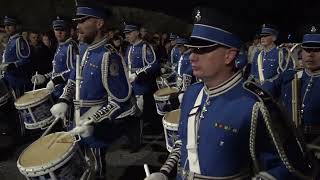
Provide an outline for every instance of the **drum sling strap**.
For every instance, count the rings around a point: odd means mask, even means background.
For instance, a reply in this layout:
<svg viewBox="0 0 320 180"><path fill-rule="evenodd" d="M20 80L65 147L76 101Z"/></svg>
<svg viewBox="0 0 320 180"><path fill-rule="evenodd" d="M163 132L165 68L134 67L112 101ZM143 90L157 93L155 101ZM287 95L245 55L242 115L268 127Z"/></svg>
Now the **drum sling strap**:
<svg viewBox="0 0 320 180"><path fill-rule="evenodd" d="M189 167L190 171L196 173L201 174L199 162L198 151L198 142L197 136L198 138L198 133L199 123L197 122L199 118L199 108L201 104L204 89L202 88L199 94L198 95L193 107L189 114L188 121L188 127L187 134L188 132L187 141L187 146L186 146L188 154Z"/></svg>

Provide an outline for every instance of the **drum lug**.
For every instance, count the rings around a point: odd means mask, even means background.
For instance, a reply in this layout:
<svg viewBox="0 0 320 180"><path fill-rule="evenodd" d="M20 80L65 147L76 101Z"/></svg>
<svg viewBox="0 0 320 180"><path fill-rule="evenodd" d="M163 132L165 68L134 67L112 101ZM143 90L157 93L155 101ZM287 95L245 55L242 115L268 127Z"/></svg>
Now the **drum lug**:
<svg viewBox="0 0 320 180"><path fill-rule="evenodd" d="M75 142L77 142L81 141L81 136L79 135L75 135Z"/></svg>

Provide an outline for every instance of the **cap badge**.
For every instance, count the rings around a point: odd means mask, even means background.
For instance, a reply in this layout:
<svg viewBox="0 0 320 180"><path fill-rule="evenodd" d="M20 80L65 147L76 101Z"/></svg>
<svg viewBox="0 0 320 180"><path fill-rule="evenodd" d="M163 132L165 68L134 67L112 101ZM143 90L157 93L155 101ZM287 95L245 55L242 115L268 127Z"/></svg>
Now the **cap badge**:
<svg viewBox="0 0 320 180"><path fill-rule="evenodd" d="M197 10L195 18L196 22L200 22L200 21L202 17L201 18L201 14L200 10Z"/></svg>
<svg viewBox="0 0 320 180"><path fill-rule="evenodd" d="M317 32L317 30L315 26L312 26L311 31L313 33Z"/></svg>

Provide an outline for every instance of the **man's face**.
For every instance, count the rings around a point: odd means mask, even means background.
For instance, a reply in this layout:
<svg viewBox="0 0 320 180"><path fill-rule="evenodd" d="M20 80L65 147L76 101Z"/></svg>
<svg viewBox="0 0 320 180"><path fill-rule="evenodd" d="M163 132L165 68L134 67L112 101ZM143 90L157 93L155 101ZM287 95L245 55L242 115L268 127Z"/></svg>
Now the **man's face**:
<svg viewBox="0 0 320 180"><path fill-rule="evenodd" d="M39 40L39 35L36 33L30 33L29 36L29 41L30 45L35 46L38 44Z"/></svg>
<svg viewBox="0 0 320 180"><path fill-rule="evenodd" d="M16 34L16 26L12 26L8 25L10 26L5 26L5 30L8 35L11 36L15 34Z"/></svg>
<svg viewBox="0 0 320 180"><path fill-rule="evenodd" d="M271 45L275 42L276 38L276 37L272 35L267 35L269 36L262 36L261 39L261 44L262 46L267 47Z"/></svg>
<svg viewBox="0 0 320 180"><path fill-rule="evenodd" d="M50 40L48 36L42 36L42 41L45 46L50 47L51 45Z"/></svg>
<svg viewBox="0 0 320 180"><path fill-rule="evenodd" d="M204 80L206 79L210 79L215 78L215 77L219 72L224 70L222 69L226 66L225 61L225 57L227 48L216 45L218 46L204 48L200 48L198 49L194 48L192 53L190 56L190 60L193 72L194 75L198 78L200 78Z"/></svg>
<svg viewBox="0 0 320 180"><path fill-rule="evenodd" d="M126 33L125 36L127 41L132 44L136 42L139 38L139 32L137 31L131 31L133 32Z"/></svg>
<svg viewBox="0 0 320 180"><path fill-rule="evenodd" d="M320 48L313 49L309 48L305 48L307 49L303 49L302 54L302 59L303 65L304 67L312 72L315 71L320 70Z"/></svg>
<svg viewBox="0 0 320 180"><path fill-rule="evenodd" d="M116 47L120 47L121 43L120 39L115 39L117 40L113 40L113 42Z"/></svg>
<svg viewBox="0 0 320 180"><path fill-rule="evenodd" d="M187 52L187 47L186 47L183 45L177 45L177 46L179 50L180 54L183 54L186 50Z"/></svg>
<svg viewBox="0 0 320 180"><path fill-rule="evenodd" d="M68 35L66 31L64 30L54 30L54 33L56 38L58 42L64 42L68 37Z"/></svg>
<svg viewBox="0 0 320 180"><path fill-rule="evenodd" d="M78 31L78 39L83 42L87 44L90 44L94 42L95 38L97 35L99 31L98 19L92 17L88 17L88 18L78 21L77 29Z"/></svg>
<svg viewBox="0 0 320 180"><path fill-rule="evenodd" d="M145 37L147 34L147 30L145 28L141 28L140 31L141 37Z"/></svg>
<svg viewBox="0 0 320 180"><path fill-rule="evenodd" d="M170 42L172 47L176 45L176 41L175 40L171 40Z"/></svg>
<svg viewBox="0 0 320 180"><path fill-rule="evenodd" d="M114 36L114 32L113 31L109 31L108 34L107 34L109 39L112 39Z"/></svg>

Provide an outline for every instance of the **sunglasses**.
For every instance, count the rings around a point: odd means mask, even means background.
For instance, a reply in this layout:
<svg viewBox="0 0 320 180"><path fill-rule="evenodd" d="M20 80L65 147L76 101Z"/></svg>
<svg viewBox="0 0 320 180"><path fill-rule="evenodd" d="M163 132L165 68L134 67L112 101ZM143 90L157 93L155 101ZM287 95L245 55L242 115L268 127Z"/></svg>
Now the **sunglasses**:
<svg viewBox="0 0 320 180"><path fill-rule="evenodd" d="M214 45L209 47L193 48L191 48L191 52L196 54L203 55L201 54L206 54L215 50L219 48L220 47L224 47L224 46L217 44Z"/></svg>
<svg viewBox="0 0 320 180"><path fill-rule="evenodd" d="M304 48L302 49L308 53L315 52L317 52L315 53L320 52L320 47L318 48Z"/></svg>

